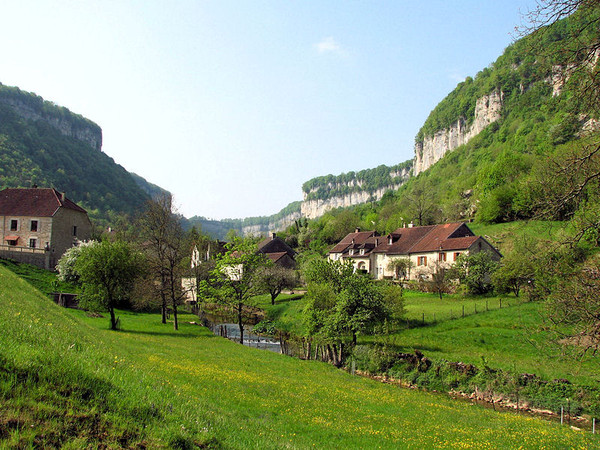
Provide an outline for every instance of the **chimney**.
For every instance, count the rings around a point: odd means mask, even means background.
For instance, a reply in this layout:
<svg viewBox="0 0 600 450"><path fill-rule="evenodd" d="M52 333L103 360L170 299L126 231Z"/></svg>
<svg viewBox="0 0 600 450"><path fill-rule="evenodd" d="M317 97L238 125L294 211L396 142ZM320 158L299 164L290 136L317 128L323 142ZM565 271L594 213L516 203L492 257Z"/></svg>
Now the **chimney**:
<svg viewBox="0 0 600 450"><path fill-rule="evenodd" d="M361 231L360 227L356 227L355 232L355 233L359 233Z"/></svg>
<svg viewBox="0 0 600 450"><path fill-rule="evenodd" d="M66 198L66 196L65 192L62 192L60 196L61 201L64 202Z"/></svg>
<svg viewBox="0 0 600 450"><path fill-rule="evenodd" d="M408 224L408 228L413 228L414 226L413 222L411 222Z"/></svg>
<svg viewBox="0 0 600 450"><path fill-rule="evenodd" d="M377 237L375 240L375 247L377 247L379 243L379 239Z"/></svg>
<svg viewBox="0 0 600 450"><path fill-rule="evenodd" d="M275 232L272 232L271 235L271 240L273 240L277 237Z"/></svg>

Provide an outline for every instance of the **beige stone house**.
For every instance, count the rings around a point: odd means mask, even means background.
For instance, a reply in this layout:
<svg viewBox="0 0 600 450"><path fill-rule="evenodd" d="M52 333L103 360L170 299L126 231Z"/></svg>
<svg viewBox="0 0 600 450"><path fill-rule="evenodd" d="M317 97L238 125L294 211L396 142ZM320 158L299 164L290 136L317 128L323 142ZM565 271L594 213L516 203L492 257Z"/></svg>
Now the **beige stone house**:
<svg viewBox="0 0 600 450"><path fill-rule="evenodd" d="M393 278L397 276L389 264L396 259L404 259L410 261L406 275L406 279L415 280L421 278L427 279L439 264L450 267L461 253L473 254L482 251L488 251L495 260L500 259L501 255L494 247L481 236L476 236L465 223L459 222L439 225L400 228L385 236L380 236L374 231L361 232L358 228L354 233L350 233L328 253L328 258L332 260L351 260L357 270L363 270L378 279Z"/></svg>
<svg viewBox="0 0 600 450"><path fill-rule="evenodd" d="M9 188L0 191L0 257L12 259L50 269L54 268L57 262L66 250L81 241L89 240L91 236L92 226L86 211L54 188Z"/></svg>

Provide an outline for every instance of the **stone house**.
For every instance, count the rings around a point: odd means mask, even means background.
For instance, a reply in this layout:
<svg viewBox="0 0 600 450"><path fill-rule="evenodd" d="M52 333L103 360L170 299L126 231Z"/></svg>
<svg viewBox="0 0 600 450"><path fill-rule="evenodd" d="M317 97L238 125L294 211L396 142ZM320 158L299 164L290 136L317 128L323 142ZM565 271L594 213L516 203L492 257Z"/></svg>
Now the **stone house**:
<svg viewBox="0 0 600 450"><path fill-rule="evenodd" d="M460 254L486 251L490 253L494 259L499 260L501 255L489 242L480 236L476 236L464 222L437 225L400 228L385 236L379 236L375 231L361 232L358 228L354 233L350 233L328 253L328 258L332 260L351 260L357 270L364 270L376 279L393 278L397 276L389 264L396 259L410 260L405 278L412 280L428 278L438 265L451 266Z"/></svg>
<svg viewBox="0 0 600 450"><path fill-rule="evenodd" d="M60 258L66 250L81 241L89 240L91 236L92 226L85 210L69 199L64 194L52 188L8 188L0 191L0 257L7 258L36 265L48 269L53 269Z"/></svg>

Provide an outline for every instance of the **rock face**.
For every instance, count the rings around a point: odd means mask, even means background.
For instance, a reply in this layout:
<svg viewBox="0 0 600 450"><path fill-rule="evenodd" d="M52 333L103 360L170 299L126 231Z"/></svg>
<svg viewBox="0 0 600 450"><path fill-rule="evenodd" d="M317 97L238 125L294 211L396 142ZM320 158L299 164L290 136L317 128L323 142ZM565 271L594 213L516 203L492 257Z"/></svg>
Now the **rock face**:
<svg viewBox="0 0 600 450"><path fill-rule="evenodd" d="M279 219L274 221L270 221L266 224L243 226L241 231L243 235L267 235L272 232L280 231L284 230L294 223L294 221L300 219L302 216L300 212L294 212Z"/></svg>
<svg viewBox="0 0 600 450"><path fill-rule="evenodd" d="M51 112L47 112L23 102L16 98L4 98L0 97L0 102L11 106L17 114L26 119L36 121L42 121L56 129L63 135L69 136L86 143L100 152L102 144L102 133L100 127L90 122L89 125L85 123L84 119L75 121L70 118L68 114L60 114Z"/></svg>
<svg viewBox="0 0 600 450"><path fill-rule="evenodd" d="M477 100L474 115L474 119L471 125L467 125L464 118L459 118L456 123L449 128L440 130L432 136L426 136L423 141L415 143L415 156L413 170L413 174L417 175L427 169L440 159L448 152L453 150L461 145L465 144L472 138L481 132L486 127L500 118L503 100L503 92L494 91L488 95L484 96Z"/></svg>
<svg viewBox="0 0 600 450"><path fill-rule="evenodd" d="M385 193L389 191L398 189L411 176L411 166L409 165L400 169L389 172L392 181L389 185L372 190L364 188L364 183L359 180L352 180L345 183L328 183L326 188L330 191L339 191L344 187L350 189L350 192L339 195L326 196L325 198L314 198L314 194L319 188L307 191L303 191L303 201L301 204L301 216L309 219L313 219L321 216L329 210L342 207L348 207L372 201L380 200Z"/></svg>
<svg viewBox="0 0 600 450"><path fill-rule="evenodd" d="M371 201L377 201L388 191L398 189L402 184L401 182L400 184L384 187L373 192L361 191L354 192L341 196L332 197L324 200L318 199L303 201L301 207L302 216L309 219L313 219L321 216L329 210L341 207L347 207L364 203Z"/></svg>

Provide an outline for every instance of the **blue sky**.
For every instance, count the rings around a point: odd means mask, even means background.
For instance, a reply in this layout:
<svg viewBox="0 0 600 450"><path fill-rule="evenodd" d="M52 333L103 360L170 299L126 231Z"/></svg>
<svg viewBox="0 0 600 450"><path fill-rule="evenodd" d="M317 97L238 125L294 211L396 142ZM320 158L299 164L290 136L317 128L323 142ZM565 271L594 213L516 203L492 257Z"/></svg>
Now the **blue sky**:
<svg viewBox="0 0 600 450"><path fill-rule="evenodd" d="M317 176L396 164L412 158L414 137L431 110L466 76L472 76L495 60L514 39L514 29L534 0L397 1L211 1L21 0L3 4L0 26L0 82L36 93L94 121L103 128L103 151L124 167L171 191L183 215L216 218L270 215L301 197L301 183Z"/></svg>

